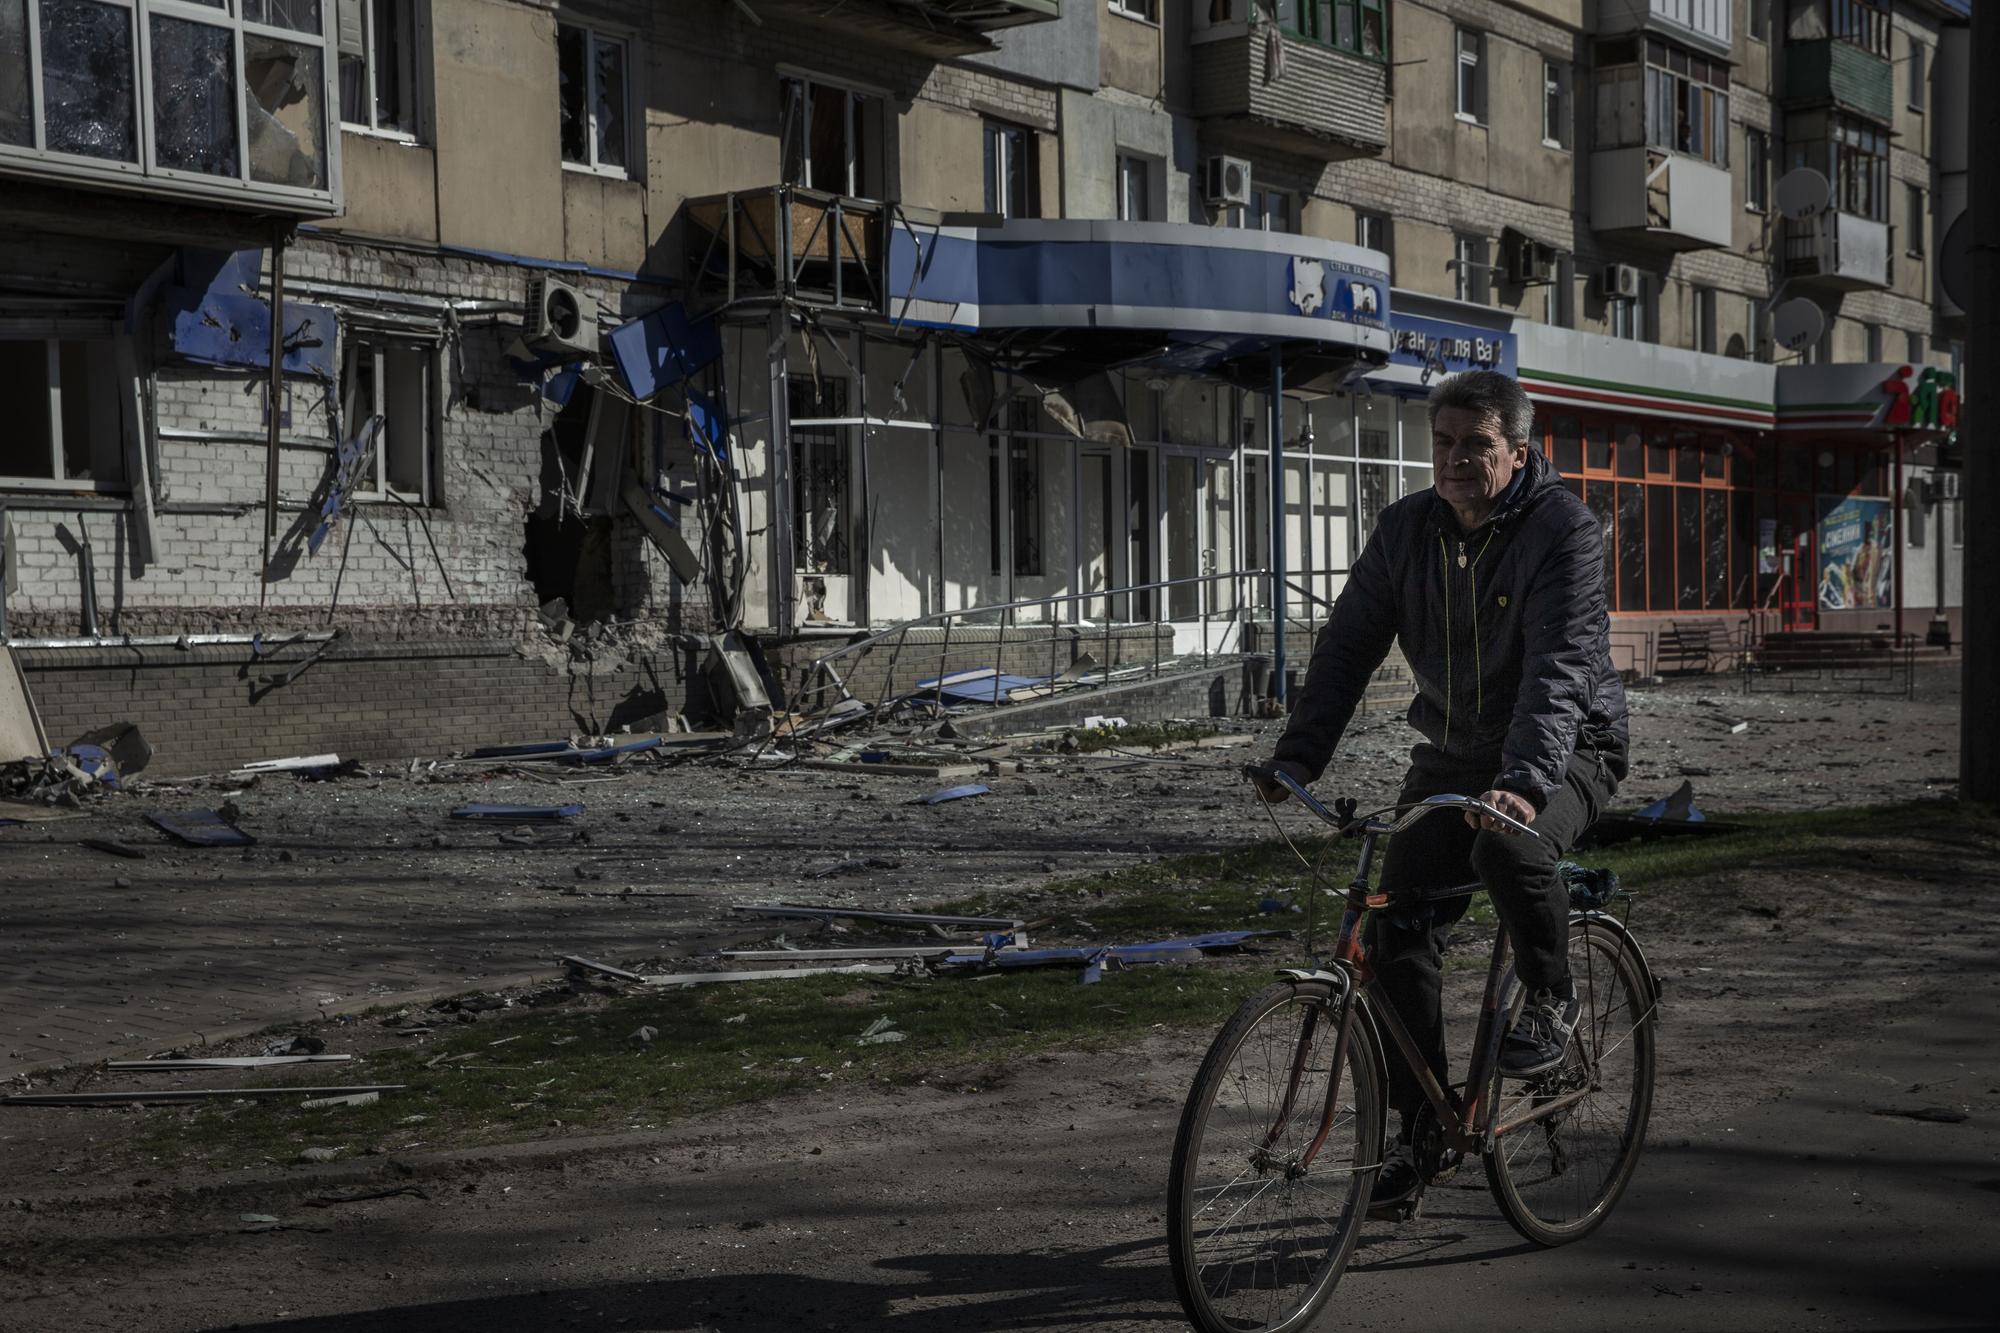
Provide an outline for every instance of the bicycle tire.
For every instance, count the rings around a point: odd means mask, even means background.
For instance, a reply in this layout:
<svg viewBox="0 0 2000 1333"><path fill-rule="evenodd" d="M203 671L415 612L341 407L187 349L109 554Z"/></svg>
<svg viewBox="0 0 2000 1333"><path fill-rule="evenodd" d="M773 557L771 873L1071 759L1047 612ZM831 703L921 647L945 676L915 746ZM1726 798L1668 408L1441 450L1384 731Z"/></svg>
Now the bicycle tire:
<svg viewBox="0 0 2000 1333"><path fill-rule="evenodd" d="M1565 1110L1498 1135L1484 1156L1489 1187L1509 1223L1526 1239L1545 1248L1571 1243L1591 1233L1609 1216L1636 1169L1651 1108L1655 1070L1655 990L1643 960L1621 932L1583 917L1571 922L1568 957L1583 1009L1565 1061L1549 1073L1526 1080L1501 1080L1496 1072L1487 1092L1496 1127L1556 1097L1588 1087L1588 1094ZM1520 990L1516 983L1510 1013L1518 1009Z"/></svg>
<svg viewBox="0 0 2000 1333"><path fill-rule="evenodd" d="M1325 1111L1336 1036L1334 988L1325 982L1292 980L1277 982L1247 999L1216 1036L1192 1084L1176 1137L1169 1186L1169 1249L1176 1288L1191 1324L1203 1333L1294 1333L1310 1321L1333 1293L1365 1221L1370 1193L1382 1159L1384 1108L1379 1041L1358 1000L1344 1008L1348 1032L1340 1084L1353 1097L1340 1099L1323 1147L1296 1175L1298 1160L1317 1133ZM1294 1061L1303 1068L1289 1109L1283 1097Z"/></svg>

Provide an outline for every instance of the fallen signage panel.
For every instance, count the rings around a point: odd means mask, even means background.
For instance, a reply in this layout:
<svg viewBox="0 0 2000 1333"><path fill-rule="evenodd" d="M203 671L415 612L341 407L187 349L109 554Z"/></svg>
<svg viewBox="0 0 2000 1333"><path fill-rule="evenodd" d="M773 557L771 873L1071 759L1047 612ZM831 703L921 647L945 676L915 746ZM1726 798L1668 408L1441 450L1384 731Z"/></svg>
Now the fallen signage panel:
<svg viewBox="0 0 2000 1333"><path fill-rule="evenodd" d="M991 789L986 784L967 784L941 789L915 799L911 803L934 805L989 794Z"/></svg>
<svg viewBox="0 0 2000 1333"><path fill-rule="evenodd" d="M318 1054L273 1056L168 1058L145 1060L111 1060L104 1063L107 1070L128 1071L156 1071L201 1070L231 1068L257 1068L312 1063L346 1062L354 1058L347 1054Z"/></svg>
<svg viewBox="0 0 2000 1333"><path fill-rule="evenodd" d="M855 963L843 966L767 969L733 972L658 974L644 975L640 980L649 987L686 986L721 983L784 979L821 975L893 975L900 969L892 964Z"/></svg>

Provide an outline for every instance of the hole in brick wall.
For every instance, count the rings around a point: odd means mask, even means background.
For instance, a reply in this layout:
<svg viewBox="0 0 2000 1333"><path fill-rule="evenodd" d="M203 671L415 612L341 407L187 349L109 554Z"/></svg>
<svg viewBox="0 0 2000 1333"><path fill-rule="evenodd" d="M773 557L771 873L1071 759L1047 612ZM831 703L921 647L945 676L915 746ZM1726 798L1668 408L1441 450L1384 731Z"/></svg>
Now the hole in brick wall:
<svg viewBox="0 0 2000 1333"><path fill-rule="evenodd" d="M526 520L524 552L527 574L541 603L560 597L567 602L571 619L580 624L605 619L613 613L611 555L612 521L605 517L582 518L564 512L551 519L534 515Z"/></svg>

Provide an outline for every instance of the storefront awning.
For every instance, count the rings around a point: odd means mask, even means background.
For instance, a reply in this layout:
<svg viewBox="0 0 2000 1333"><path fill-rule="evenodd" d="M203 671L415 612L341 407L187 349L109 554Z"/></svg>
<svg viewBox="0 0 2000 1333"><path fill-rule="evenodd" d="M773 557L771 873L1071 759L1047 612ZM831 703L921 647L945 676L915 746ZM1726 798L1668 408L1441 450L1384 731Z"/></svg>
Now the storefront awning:
<svg viewBox="0 0 2000 1333"><path fill-rule="evenodd" d="M1387 256L1349 244L1280 233L1161 223L1013 220L994 227L931 226L899 222L889 228L887 315L898 323L1004 337L1027 329L1057 334L1083 360L1095 359L1105 364L1148 362L1187 371L1213 370L1276 351L1310 360L1382 364L1391 350Z"/></svg>

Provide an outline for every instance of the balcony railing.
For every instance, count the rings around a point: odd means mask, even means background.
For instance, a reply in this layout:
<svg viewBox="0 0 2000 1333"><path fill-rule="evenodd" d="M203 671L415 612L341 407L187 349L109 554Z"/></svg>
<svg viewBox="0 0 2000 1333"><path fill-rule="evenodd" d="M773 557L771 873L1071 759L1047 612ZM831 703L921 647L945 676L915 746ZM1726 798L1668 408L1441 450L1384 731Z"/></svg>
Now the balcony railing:
<svg viewBox="0 0 2000 1333"><path fill-rule="evenodd" d="M1885 124L1893 118L1893 68L1890 61L1848 41L1835 39L1788 43L1785 47L1782 100L1792 106L1834 105Z"/></svg>
<svg viewBox="0 0 2000 1333"><path fill-rule="evenodd" d="M685 205L689 305L707 308L732 305L743 299L777 296L836 306L883 309L882 262L886 251L885 224L894 206L795 186L780 185L689 200Z"/></svg>
<svg viewBox="0 0 2000 1333"><path fill-rule="evenodd" d="M1673 250L1727 247L1733 240L1730 172L1694 157L1645 146L1597 150L1591 154L1591 225L1594 230L1648 240Z"/></svg>
<svg viewBox="0 0 2000 1333"><path fill-rule="evenodd" d="M1328 159L1374 155L1387 146L1385 64L1278 30L1267 24L1240 24L1197 41L1193 48L1194 112L1214 125L1221 124L1252 143Z"/></svg>
<svg viewBox="0 0 2000 1333"><path fill-rule="evenodd" d="M1889 225L1848 213L1830 211L1805 222L1786 222L1784 241L1785 273L1796 281L1833 290L1851 290L1886 287L1889 281Z"/></svg>

